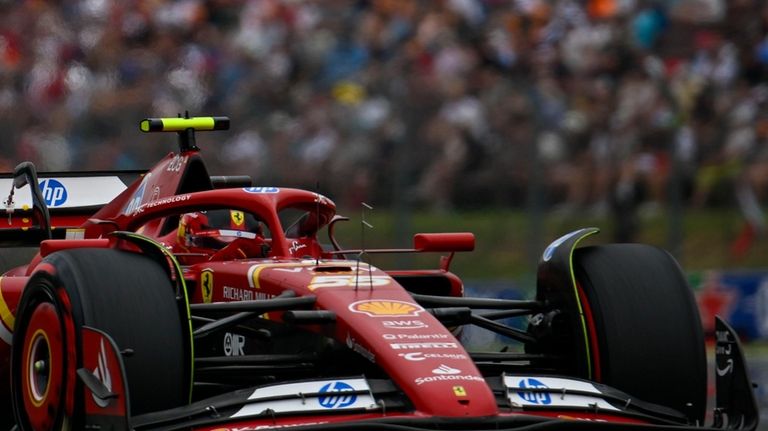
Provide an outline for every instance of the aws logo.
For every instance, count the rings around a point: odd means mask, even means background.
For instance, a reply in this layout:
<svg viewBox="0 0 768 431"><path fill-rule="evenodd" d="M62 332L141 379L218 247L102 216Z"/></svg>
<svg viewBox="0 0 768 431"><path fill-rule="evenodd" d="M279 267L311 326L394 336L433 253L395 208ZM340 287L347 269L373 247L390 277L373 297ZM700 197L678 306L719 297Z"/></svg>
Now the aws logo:
<svg viewBox="0 0 768 431"><path fill-rule="evenodd" d="M417 316L425 310L421 306L407 302L395 300L366 300L353 303L348 307L352 312L365 314L371 317Z"/></svg>

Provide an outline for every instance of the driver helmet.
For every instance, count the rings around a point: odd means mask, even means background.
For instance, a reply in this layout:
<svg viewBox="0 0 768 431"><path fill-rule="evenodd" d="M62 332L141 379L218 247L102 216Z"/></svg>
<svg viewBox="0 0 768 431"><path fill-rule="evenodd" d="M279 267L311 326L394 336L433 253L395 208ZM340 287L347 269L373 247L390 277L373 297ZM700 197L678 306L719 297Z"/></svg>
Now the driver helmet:
<svg viewBox="0 0 768 431"><path fill-rule="evenodd" d="M246 239L254 234L261 235L260 223L257 223L255 228L249 230L245 214L238 210L210 210L212 211L184 213L180 218L177 231L177 243L189 249L210 249L217 250L224 247L238 237L237 232L243 232ZM253 232L247 236L245 232Z"/></svg>

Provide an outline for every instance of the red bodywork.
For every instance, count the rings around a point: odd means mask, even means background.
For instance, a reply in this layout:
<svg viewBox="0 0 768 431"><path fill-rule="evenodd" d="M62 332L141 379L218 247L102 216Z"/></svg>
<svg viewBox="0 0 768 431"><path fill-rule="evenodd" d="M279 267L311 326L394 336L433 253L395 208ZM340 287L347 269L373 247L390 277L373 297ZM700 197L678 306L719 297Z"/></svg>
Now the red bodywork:
<svg viewBox="0 0 768 431"><path fill-rule="evenodd" d="M442 279L441 296L463 296L463 286L459 278L448 271L449 255L439 269L414 271L386 271L355 260L344 259L344 254L323 249L316 234L330 224L336 215L335 203L318 193L293 189L268 187L213 189L197 149L169 155L110 202L91 214L53 215L51 222L53 230L77 227L83 232L78 239L47 240L30 264L8 271L0 280L0 393L9 393L10 340L17 305L26 282L43 256L68 248L93 247L116 247L134 250L134 246L109 235L117 231L132 231L153 239L177 253L190 293L190 303L197 304L271 299L290 291L298 297L313 295L317 298L313 309L333 311L336 319L334 326L308 325L311 330L332 337L380 368L408 398L413 406L398 410L375 409L364 413L307 414L272 418L234 418L221 424L201 426L195 429L208 431L257 429L342 422L386 417L423 418L486 418L522 414L522 409L500 408L498 398L452 331L416 302L401 282L409 278L428 277ZM203 256L183 253L175 242L178 216L185 213L216 208L238 210L256 215L268 228L268 253L263 257L228 258L217 254ZM450 252L471 250L475 243L472 234L454 233L439 235L416 235L413 251ZM533 413L565 419L635 423L643 421L621 415L597 414L570 409ZM97 351L112 369L119 369L118 360L97 335L89 334L85 348ZM282 225L280 214L289 208L308 215L293 229ZM120 404L100 414L125 415L125 408ZM30 223L14 216L10 228L17 229ZM280 320L280 313L270 313L264 318ZM96 404L86 403L87 411L98 411ZM99 366L90 359L88 370Z"/></svg>

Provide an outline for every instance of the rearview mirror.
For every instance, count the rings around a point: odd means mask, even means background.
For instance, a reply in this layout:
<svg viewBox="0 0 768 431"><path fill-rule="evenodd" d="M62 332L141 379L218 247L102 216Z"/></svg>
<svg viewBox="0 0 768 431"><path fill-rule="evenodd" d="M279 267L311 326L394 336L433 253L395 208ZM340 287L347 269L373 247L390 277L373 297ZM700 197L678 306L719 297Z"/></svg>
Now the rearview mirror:
<svg viewBox="0 0 768 431"><path fill-rule="evenodd" d="M419 233L414 235L414 249L420 252L447 252L470 251L474 250L475 244L475 238L474 234L467 232L457 232L453 233Z"/></svg>

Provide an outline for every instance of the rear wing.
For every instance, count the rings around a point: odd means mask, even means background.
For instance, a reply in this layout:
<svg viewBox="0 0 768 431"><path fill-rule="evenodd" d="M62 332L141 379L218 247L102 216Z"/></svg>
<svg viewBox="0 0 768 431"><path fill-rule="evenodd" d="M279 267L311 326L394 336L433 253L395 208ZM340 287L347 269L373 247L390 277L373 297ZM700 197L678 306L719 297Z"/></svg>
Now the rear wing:
<svg viewBox="0 0 768 431"><path fill-rule="evenodd" d="M80 239L84 234L83 224L101 209L113 202L149 171L54 172L38 173L32 162L21 162L12 173L0 173L0 242L0 246L35 246L44 239ZM177 118L148 118L141 121L140 128L143 132L177 132L179 141L179 154L198 151L195 141L195 131L228 130L230 120L226 117L191 117L187 115ZM252 185L251 177L245 176L209 176L206 169L201 169L206 177L203 188L248 187ZM187 177L186 172L173 182L171 193L201 191L199 179L191 191L178 182ZM165 169L159 165L152 170Z"/></svg>
<svg viewBox="0 0 768 431"><path fill-rule="evenodd" d="M26 246L37 245L43 239L62 239L72 235L72 230L76 230L91 216L125 190L135 181L143 175L144 171L56 172L47 172L37 173L32 162L23 162L17 166L14 173L0 173L0 246Z"/></svg>
<svg viewBox="0 0 768 431"><path fill-rule="evenodd" d="M19 165L14 173L0 173L0 247L21 246L37 246L42 239L79 239L84 232L80 228L86 221L103 207L112 201L148 172L143 170L61 172L46 172L36 173L33 165L27 161ZM210 176L211 185L215 188L248 187L253 183L249 176L228 175L230 176ZM31 183L37 183L38 193L32 193Z"/></svg>
<svg viewBox="0 0 768 431"><path fill-rule="evenodd" d="M120 194L132 183L147 171L98 171L96 172L40 172L37 177L42 196L51 214L72 213L93 213ZM29 183L15 190L13 198L13 210L22 212L32 207L32 195ZM3 209L8 210L7 199L14 182L14 173L0 173L0 197L2 197Z"/></svg>

